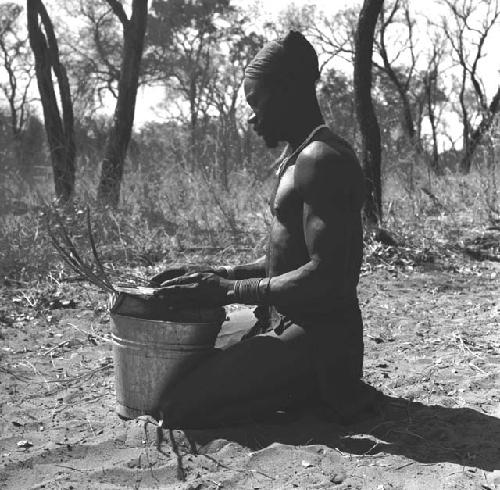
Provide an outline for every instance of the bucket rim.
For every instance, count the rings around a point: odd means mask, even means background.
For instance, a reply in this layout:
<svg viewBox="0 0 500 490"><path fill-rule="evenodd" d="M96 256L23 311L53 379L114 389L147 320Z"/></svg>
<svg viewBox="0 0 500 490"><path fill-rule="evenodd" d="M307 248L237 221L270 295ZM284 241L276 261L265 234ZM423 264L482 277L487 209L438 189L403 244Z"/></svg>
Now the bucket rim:
<svg viewBox="0 0 500 490"><path fill-rule="evenodd" d="M217 321L207 322L198 322L194 321L184 322L163 320L147 319L128 315L124 315L115 313L110 313L111 318L116 317L126 318L134 320L147 321L147 322L156 323L178 325L208 325L212 326L217 324L221 325L227 320L223 319Z"/></svg>

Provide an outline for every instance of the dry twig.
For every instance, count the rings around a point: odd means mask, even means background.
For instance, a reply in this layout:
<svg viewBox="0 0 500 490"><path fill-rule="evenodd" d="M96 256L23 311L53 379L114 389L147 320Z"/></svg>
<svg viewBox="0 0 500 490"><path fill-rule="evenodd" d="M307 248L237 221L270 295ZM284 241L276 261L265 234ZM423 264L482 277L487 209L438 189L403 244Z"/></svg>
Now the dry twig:
<svg viewBox="0 0 500 490"><path fill-rule="evenodd" d="M87 233L87 237L90 247L93 262L87 263L78 252L76 247L67 230L61 217L55 209L49 208L47 214L47 229L53 245L65 262L81 277L97 286L102 290L115 296L120 293L146 298L153 296L156 289L139 285L135 287L123 286L110 280L110 276L114 271L106 268L103 264L99 256L92 230L89 207L87 210L87 217L86 221ZM122 273L122 279L132 279L140 284L147 284L146 279L127 273ZM54 220L57 226L53 227L50 220Z"/></svg>

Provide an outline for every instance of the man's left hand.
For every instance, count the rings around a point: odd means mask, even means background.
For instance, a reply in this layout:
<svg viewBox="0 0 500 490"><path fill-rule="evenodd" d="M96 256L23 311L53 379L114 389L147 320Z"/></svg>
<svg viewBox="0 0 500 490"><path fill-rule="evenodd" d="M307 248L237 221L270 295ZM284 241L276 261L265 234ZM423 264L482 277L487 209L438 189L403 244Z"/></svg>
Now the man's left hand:
<svg viewBox="0 0 500 490"><path fill-rule="evenodd" d="M170 307L175 308L200 307L211 307L220 306L231 303L230 295L229 293L233 291L234 281L225 279L214 273L193 273L164 282L161 287L155 293L156 296L166 301Z"/></svg>

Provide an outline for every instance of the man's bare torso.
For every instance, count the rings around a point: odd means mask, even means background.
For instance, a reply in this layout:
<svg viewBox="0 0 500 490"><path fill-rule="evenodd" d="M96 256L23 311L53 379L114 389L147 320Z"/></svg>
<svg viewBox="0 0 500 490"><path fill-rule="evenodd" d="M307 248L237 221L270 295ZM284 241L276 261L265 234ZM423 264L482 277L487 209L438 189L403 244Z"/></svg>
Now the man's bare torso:
<svg viewBox="0 0 500 490"><path fill-rule="evenodd" d="M307 246L305 241L303 216L304 201L297 189L297 178L293 161L278 183L276 192L271 201L271 209L273 217L268 250L267 261L268 276L274 277L299 268L310 260ZM360 208L363 198L363 184L359 164L351 146L343 139L326 130L315 140L320 141L329 146L332 152L332 165L336 165L339 158L353 166L355 170L345 183L353 197L353 207L349 211L349 216L354 232L350 234L349 241L348 273L341 280L342 286L338 298L329 298L333 300L355 297L359 276L363 247ZM323 188L317 189L318 193L328 193L328 181ZM331 230L331 233L342 233L342 230ZM331 305L325 304L325 311Z"/></svg>

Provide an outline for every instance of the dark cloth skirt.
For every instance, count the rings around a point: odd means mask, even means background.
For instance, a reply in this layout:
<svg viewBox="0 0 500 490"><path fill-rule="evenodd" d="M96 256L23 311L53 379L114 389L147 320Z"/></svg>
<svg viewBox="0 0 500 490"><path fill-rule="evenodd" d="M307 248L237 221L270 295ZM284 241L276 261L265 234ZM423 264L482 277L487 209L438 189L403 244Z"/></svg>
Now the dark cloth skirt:
<svg viewBox="0 0 500 490"><path fill-rule="evenodd" d="M257 307L254 313L257 320L253 327L243 335L242 340L272 331L277 335L281 335L294 325L301 327L305 333L303 341L307 343L310 359L315 369L316 380L321 399L331 407L343 412L348 405L358 396L358 387L363 374L363 358L364 352L362 316L357 300L339 306L325 313L303 313L279 310L273 307Z"/></svg>

